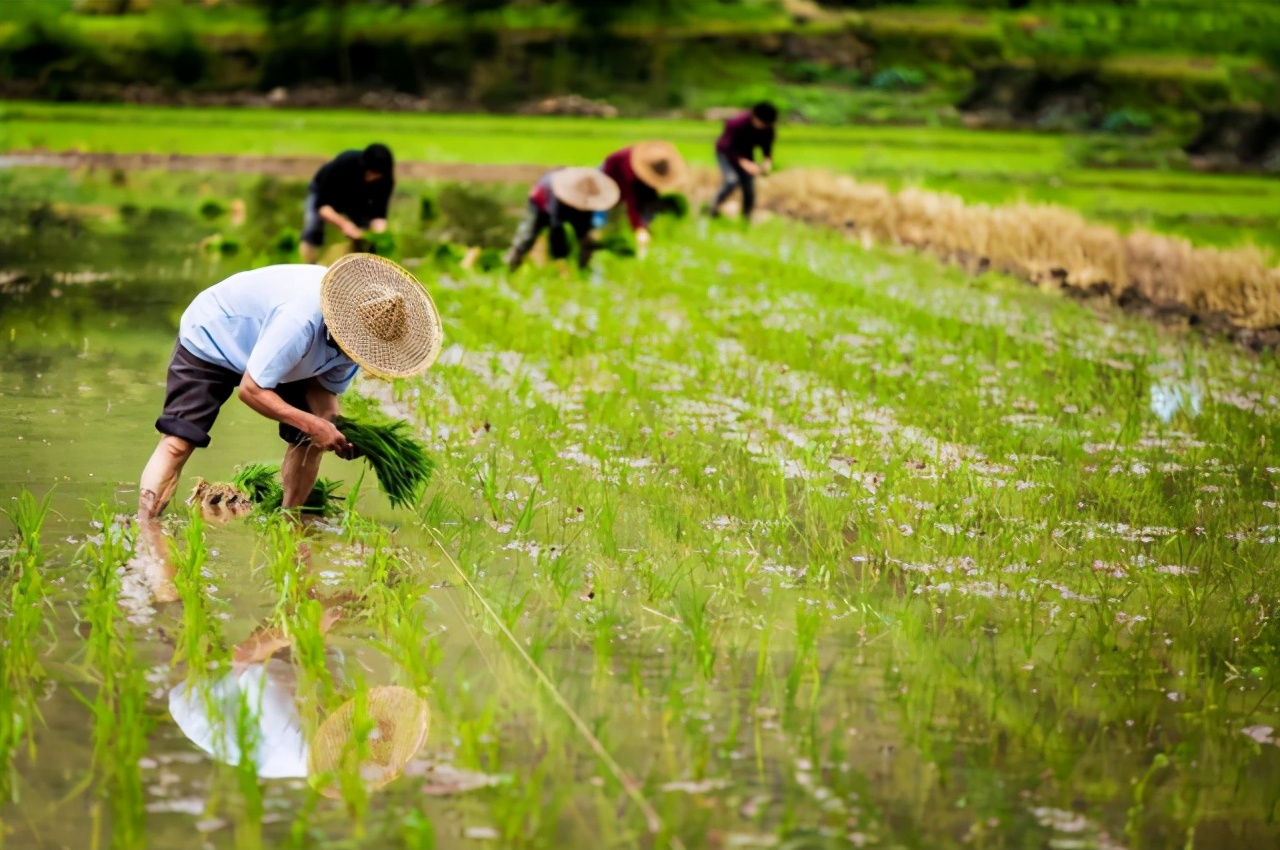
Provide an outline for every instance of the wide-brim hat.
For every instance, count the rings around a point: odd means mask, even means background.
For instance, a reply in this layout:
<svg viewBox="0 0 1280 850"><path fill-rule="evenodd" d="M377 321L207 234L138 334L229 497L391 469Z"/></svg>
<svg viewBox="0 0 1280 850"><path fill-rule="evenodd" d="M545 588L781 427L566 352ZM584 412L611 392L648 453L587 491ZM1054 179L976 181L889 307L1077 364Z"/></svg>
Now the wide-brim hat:
<svg viewBox="0 0 1280 850"><path fill-rule="evenodd" d="M339 771L356 770L366 790L377 790L401 775L407 763L419 752L426 740L430 723L430 707L417 693L405 687L385 686L369 689L361 725L364 741L357 740L355 699L345 702L324 720L311 741L308 759L308 774L325 782L319 791L330 798L340 796Z"/></svg>
<svg viewBox="0 0 1280 850"><path fill-rule="evenodd" d="M581 167L567 167L558 170L551 175L550 185L554 196L561 202L578 210L591 211L604 211L612 209L618 202L621 196L620 188L612 178L595 168Z"/></svg>
<svg viewBox="0 0 1280 850"><path fill-rule="evenodd" d="M671 192L681 187L687 179L689 170L685 160L673 144L663 141L644 141L633 145L631 153L631 165L636 176L660 194Z"/></svg>
<svg viewBox="0 0 1280 850"><path fill-rule="evenodd" d="M374 255L357 253L342 257L330 265L322 281L321 309L330 334L344 352L369 373L384 378L408 377L424 371L435 361L441 351L443 334L440 315L425 288L407 271L391 260Z"/></svg>

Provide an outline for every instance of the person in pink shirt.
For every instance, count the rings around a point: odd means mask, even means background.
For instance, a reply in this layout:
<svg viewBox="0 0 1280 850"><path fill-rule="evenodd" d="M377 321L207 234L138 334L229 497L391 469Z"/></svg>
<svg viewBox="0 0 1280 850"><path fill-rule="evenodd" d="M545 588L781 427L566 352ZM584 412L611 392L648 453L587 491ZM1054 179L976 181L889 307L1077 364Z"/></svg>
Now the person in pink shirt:
<svg viewBox="0 0 1280 850"><path fill-rule="evenodd" d="M713 217L718 216L720 207L734 191L740 189L742 194L741 208L744 219L749 219L755 203L754 179L772 169L772 152L778 115L776 107L768 102L761 102L725 122L724 129L716 144L716 156L724 180L709 210ZM755 151L759 147L763 159L758 165L755 161Z"/></svg>

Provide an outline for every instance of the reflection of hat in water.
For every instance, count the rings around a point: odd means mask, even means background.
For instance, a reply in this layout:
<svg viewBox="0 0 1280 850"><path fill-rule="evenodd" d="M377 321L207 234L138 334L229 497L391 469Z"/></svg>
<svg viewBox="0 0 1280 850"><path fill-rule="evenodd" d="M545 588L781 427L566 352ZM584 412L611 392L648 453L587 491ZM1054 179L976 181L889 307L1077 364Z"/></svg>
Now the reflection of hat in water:
<svg viewBox="0 0 1280 850"><path fill-rule="evenodd" d="M578 210L591 211L605 211L613 208L620 198L620 189L614 180L596 168L578 167L568 167L557 170L552 174L550 183L553 194L559 201Z"/></svg>
<svg viewBox="0 0 1280 850"><path fill-rule="evenodd" d="M659 193L664 194L678 189L685 181L688 175L688 168L681 154L671 143L663 141L644 141L633 145L630 157L632 168L638 178Z"/></svg>
<svg viewBox="0 0 1280 850"><path fill-rule="evenodd" d="M355 700L347 701L326 718L311 741L308 771L309 775L327 774L336 775L340 770L357 767L363 784L370 790L380 788L396 778L425 742L429 726L429 706L413 691L401 686L375 687L368 692L365 716L367 730L363 749L357 740ZM331 781L320 792L334 798L340 794L337 784Z"/></svg>
<svg viewBox="0 0 1280 850"><path fill-rule="evenodd" d="M387 378L412 376L425 370L433 363L441 350L442 328L439 313L425 288L408 272L392 261L370 254L352 254L340 258L329 267L322 281L321 308L329 332L345 353L372 375Z"/></svg>

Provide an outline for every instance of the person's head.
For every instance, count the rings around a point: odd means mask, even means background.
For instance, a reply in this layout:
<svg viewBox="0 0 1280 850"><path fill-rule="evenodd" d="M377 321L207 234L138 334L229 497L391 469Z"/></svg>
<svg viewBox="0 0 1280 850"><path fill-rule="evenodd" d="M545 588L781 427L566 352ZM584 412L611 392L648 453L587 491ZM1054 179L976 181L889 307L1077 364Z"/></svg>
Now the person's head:
<svg viewBox="0 0 1280 850"><path fill-rule="evenodd" d="M376 143L370 145L363 151L361 160L365 170L365 179L370 183L392 175L394 167L394 161L393 156L389 148L382 144Z"/></svg>
<svg viewBox="0 0 1280 850"><path fill-rule="evenodd" d="M751 110L752 120L753 124L761 129L772 126L777 123L778 115L778 110L771 102L763 101L754 105Z"/></svg>

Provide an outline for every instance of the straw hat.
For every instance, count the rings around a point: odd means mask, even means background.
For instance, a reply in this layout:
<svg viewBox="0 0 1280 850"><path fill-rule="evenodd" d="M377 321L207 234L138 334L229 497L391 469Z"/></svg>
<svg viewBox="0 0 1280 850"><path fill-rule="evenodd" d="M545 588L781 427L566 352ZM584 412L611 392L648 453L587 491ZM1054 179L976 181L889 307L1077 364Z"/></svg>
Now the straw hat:
<svg viewBox="0 0 1280 850"><path fill-rule="evenodd" d="M678 189L685 181L688 175L688 167L678 150L671 143L663 141L644 141L633 145L630 159L633 170L638 178L659 193L664 194Z"/></svg>
<svg viewBox="0 0 1280 850"><path fill-rule="evenodd" d="M358 253L344 256L330 266L322 280L321 309L330 333L345 353L371 374L383 378L406 377L423 372L437 359L442 346L442 328L439 313L425 288L408 272L392 261L375 255Z"/></svg>
<svg viewBox="0 0 1280 850"><path fill-rule="evenodd" d="M331 780L321 791L326 797L340 796L339 786L331 777L342 769L358 768L360 779L368 791L381 788L400 776L405 766L423 746L427 737L430 714L428 704L413 691L402 686L373 687L367 694L366 720L371 726L366 738L367 756L357 763L359 748L356 740L354 699L345 702L323 721L311 742L307 774L313 776L330 774Z"/></svg>
<svg viewBox="0 0 1280 850"><path fill-rule="evenodd" d="M613 208L619 200L621 195L619 187L614 180L597 169L585 167L566 167L553 172L550 182L551 189L556 198L563 203L578 210L591 211L605 211Z"/></svg>

